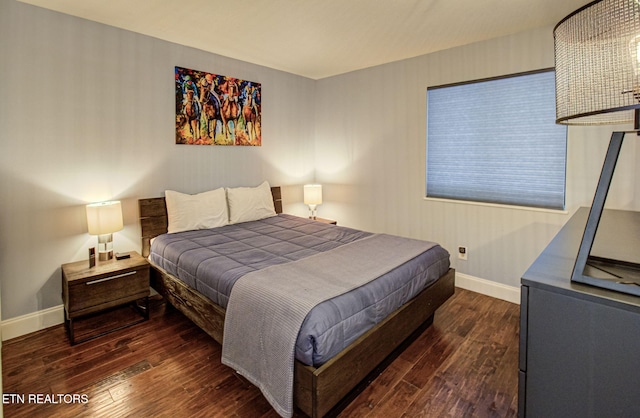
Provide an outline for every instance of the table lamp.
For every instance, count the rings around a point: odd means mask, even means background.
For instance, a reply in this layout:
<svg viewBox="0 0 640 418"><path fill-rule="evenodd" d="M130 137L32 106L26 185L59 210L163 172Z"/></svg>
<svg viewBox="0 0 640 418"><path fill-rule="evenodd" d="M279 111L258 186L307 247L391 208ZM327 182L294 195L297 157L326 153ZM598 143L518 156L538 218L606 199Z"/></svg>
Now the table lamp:
<svg viewBox="0 0 640 418"><path fill-rule="evenodd" d="M309 184L304 186L304 203L309 205L310 214L309 219L316 219L317 205L322 204L322 186L318 184Z"/></svg>
<svg viewBox="0 0 640 418"><path fill-rule="evenodd" d="M107 202L93 203L86 206L86 212L88 228L88 233L92 235L98 235L98 252L100 261L105 261L113 258L113 237L112 233L123 229L123 222L121 205L121 201L109 201Z"/></svg>
<svg viewBox="0 0 640 418"><path fill-rule="evenodd" d="M592 2L577 10L558 23L554 29L556 84L556 123L572 125L590 125L634 123L632 131L613 132L577 256L571 280L599 287L640 296L640 265L638 261L620 260L592 256L591 252L625 133L638 133L640 125L640 5L638 0L599 0Z"/></svg>

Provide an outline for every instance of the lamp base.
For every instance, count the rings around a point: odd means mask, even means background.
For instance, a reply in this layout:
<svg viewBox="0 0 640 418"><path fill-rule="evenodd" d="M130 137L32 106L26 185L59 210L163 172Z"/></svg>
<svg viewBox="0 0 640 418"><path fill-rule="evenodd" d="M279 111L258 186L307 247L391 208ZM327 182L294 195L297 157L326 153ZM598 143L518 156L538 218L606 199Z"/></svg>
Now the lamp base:
<svg viewBox="0 0 640 418"><path fill-rule="evenodd" d="M311 219L315 220L317 216L317 205L313 204L309 204L309 219Z"/></svg>
<svg viewBox="0 0 640 418"><path fill-rule="evenodd" d="M114 254L113 249L113 234L98 235L98 261L107 261L112 259Z"/></svg>
<svg viewBox="0 0 640 418"><path fill-rule="evenodd" d="M105 252L99 252L98 260L101 261L107 261L113 259L113 251L107 251Z"/></svg>
<svg viewBox="0 0 640 418"><path fill-rule="evenodd" d="M608 281L622 286L614 286L613 291L618 287L626 293L630 293L640 295L640 266L622 261L591 256L583 273L584 274L594 279L600 284L602 280ZM630 288L624 287L630 285L634 286Z"/></svg>
<svg viewBox="0 0 640 418"><path fill-rule="evenodd" d="M577 274L574 281L583 283L602 288L624 293L640 296L640 254L637 250L640 246L640 212L620 210L605 209L601 217L597 235L590 253L581 274Z"/></svg>
<svg viewBox="0 0 640 418"><path fill-rule="evenodd" d="M589 261L582 273L577 279L572 279L573 281L580 282L593 286L633 295L640 296L640 265L631 265L623 263L617 260L603 259L596 257L590 257Z"/></svg>
<svg viewBox="0 0 640 418"><path fill-rule="evenodd" d="M589 214L571 278L572 282L579 282L602 288L640 296L640 256L637 250L640 245L640 238L637 233L640 228L640 212L612 211L610 216L605 220L603 216L605 203L625 134L625 132L613 132L594 198ZM603 244L594 246L598 229L601 224L605 227L601 230ZM604 252L604 256L594 255Z"/></svg>

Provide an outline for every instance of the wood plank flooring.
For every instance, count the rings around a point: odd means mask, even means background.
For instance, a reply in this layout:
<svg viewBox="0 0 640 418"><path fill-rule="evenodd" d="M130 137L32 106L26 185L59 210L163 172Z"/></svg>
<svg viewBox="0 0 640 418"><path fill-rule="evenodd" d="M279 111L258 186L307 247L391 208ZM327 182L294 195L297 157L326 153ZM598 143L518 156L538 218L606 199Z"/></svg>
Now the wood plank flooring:
<svg viewBox="0 0 640 418"><path fill-rule="evenodd" d="M158 298L151 300L151 320L72 347L68 342L62 325L4 342L2 346L4 409L5 417L161 417L278 417L259 391L220 362L221 346L174 309ZM462 289L456 288L456 294L437 311L433 325L420 334L379 376L339 413L340 417L514 417L517 413L519 306ZM132 313L125 308L77 324L78 328L92 329L98 325L131 319Z"/></svg>

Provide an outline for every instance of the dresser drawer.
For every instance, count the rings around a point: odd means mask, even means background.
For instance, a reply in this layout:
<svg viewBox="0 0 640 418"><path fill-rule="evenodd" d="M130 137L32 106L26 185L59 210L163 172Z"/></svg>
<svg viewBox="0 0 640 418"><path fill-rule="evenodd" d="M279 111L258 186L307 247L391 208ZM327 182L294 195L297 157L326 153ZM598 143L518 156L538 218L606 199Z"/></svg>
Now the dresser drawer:
<svg viewBox="0 0 640 418"><path fill-rule="evenodd" d="M95 276L81 280L76 280L68 284L67 314L70 318L84 315L136 300L149 295L149 266L137 269L123 270L113 273Z"/></svg>

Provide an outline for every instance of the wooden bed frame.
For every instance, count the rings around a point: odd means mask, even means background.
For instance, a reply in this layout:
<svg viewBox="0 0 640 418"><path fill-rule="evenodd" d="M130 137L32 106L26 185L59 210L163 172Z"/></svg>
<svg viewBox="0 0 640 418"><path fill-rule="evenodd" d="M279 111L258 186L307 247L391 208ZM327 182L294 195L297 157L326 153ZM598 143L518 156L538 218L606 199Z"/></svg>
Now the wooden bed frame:
<svg viewBox="0 0 640 418"><path fill-rule="evenodd" d="M383 322L379 323L326 363L317 368L303 364L296 360L294 382L294 402L296 407L311 417L321 417L329 412L415 331L423 325L429 326L432 322L435 310L454 294L454 270L450 268L448 272L410 301L388 316ZM225 310L211 301L199 292L187 286L183 282L152 263L151 268L151 286L170 303L222 345L223 337ZM167 232L167 218L165 198L139 199L139 205L142 234L142 255L148 258L151 238ZM281 191L279 187L272 187L275 208L277 213L282 213Z"/></svg>

